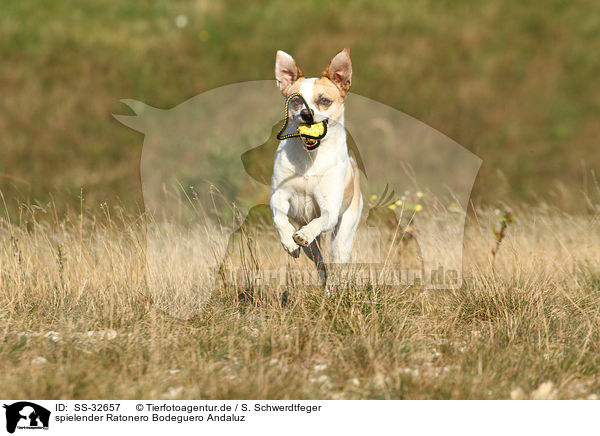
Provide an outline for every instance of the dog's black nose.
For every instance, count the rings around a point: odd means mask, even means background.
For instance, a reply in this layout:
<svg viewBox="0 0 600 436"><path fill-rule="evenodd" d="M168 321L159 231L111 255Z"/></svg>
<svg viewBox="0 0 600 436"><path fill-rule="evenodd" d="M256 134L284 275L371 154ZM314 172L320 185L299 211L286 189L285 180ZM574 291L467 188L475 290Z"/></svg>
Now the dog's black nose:
<svg viewBox="0 0 600 436"><path fill-rule="evenodd" d="M310 110L304 109L300 111L300 116L303 122L308 123L311 121L311 115L309 111Z"/></svg>

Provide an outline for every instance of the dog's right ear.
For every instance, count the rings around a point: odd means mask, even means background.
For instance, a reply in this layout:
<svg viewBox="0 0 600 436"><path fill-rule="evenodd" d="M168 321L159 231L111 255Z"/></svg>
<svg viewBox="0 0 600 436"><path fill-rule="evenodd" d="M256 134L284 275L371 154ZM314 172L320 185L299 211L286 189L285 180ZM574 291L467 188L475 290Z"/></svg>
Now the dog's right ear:
<svg viewBox="0 0 600 436"><path fill-rule="evenodd" d="M284 95L288 95L286 91L298 78L303 77L303 73L297 65L292 56L283 51L279 50L276 55L275 74L278 86Z"/></svg>

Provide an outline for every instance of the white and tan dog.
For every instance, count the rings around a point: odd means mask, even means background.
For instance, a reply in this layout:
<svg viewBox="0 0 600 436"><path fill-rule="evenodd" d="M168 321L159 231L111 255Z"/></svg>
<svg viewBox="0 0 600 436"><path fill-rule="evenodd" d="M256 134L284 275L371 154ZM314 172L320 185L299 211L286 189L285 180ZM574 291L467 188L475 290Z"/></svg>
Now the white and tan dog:
<svg viewBox="0 0 600 436"><path fill-rule="evenodd" d="M270 206L281 243L287 252L295 257L299 256L301 247L317 267L322 283L327 283L327 273L320 247L320 238L323 233L332 231L331 242L331 262L336 263L347 263L350 259L355 233L360 220L363 203L360 189L358 168L354 159L349 156L344 125L344 102L351 84L352 68L349 50L345 49L334 57L320 78L305 78L292 57L283 51L277 51L275 73L279 88L286 97L293 93L300 93L314 113L314 122L328 120L327 134L316 148L310 150L299 137L288 138L281 141L276 153L271 184ZM302 104L296 105L292 102L288 111L289 125L294 131L299 124L308 120L308 113ZM289 217L300 226L298 230L291 224Z"/></svg>

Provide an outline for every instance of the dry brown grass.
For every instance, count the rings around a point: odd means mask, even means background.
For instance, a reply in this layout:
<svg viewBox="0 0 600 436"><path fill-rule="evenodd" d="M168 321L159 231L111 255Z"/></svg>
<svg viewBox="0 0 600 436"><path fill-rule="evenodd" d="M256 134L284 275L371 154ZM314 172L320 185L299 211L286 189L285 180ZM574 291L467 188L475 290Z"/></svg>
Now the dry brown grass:
<svg viewBox="0 0 600 436"><path fill-rule="evenodd" d="M142 220L124 216L56 218L37 221L35 216L53 214L34 209L25 212L22 223L0 223L0 338L1 385L3 398L308 398L496 399L515 398L587 398L598 393L600 294L600 234L596 216L569 216L547 208L527 211L517 211L517 220L509 229L492 269L491 258L493 212L481 211L470 217L465 238L464 284L458 291L422 291L415 287L384 288L352 285L328 298L316 288L299 286L290 289L290 303L282 308L278 295L265 290L252 301L239 301L236 287L215 287L195 316L186 321L165 314L147 286L145 254L148 250ZM180 231L172 224L162 246L157 247L166 260L147 277L170 277L169 286L193 286L200 276L194 270L205 261L196 243L203 235Z"/></svg>

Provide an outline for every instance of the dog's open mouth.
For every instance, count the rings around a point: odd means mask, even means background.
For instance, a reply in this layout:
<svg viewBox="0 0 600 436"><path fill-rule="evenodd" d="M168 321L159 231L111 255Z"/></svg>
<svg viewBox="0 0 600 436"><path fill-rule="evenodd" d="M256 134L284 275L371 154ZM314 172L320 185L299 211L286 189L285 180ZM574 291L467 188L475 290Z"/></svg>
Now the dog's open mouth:
<svg viewBox="0 0 600 436"><path fill-rule="evenodd" d="M317 148L320 144L320 140L311 139L303 137L301 137L301 138L304 143L305 147L309 150L313 150Z"/></svg>

